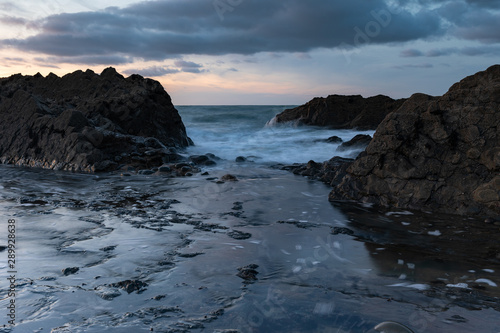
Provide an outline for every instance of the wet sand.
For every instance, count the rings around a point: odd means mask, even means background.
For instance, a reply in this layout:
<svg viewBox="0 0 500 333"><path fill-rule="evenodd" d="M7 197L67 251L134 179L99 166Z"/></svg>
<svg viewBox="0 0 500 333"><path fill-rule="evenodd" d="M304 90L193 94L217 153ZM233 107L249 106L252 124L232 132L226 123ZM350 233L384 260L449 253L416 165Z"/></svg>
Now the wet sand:
<svg viewBox="0 0 500 333"><path fill-rule="evenodd" d="M17 325L13 328L0 328L1 332L216 332L233 329L239 332L366 332L383 320L400 321L417 332L497 332L499 321L500 247L491 236L499 232L500 226L482 221L463 221L461 217L377 210L356 205L331 205L327 199L329 187L279 170L249 164L207 170L209 175L172 179L159 176L136 176L72 174L0 165L0 220L16 218L18 243ZM229 173L237 177L238 181L216 182ZM0 232L0 245L5 245L7 230L6 226ZM7 274L6 260L1 260L0 267L3 277ZM1 294L5 294L7 284L2 279ZM0 308L5 309L7 299L2 296Z"/></svg>

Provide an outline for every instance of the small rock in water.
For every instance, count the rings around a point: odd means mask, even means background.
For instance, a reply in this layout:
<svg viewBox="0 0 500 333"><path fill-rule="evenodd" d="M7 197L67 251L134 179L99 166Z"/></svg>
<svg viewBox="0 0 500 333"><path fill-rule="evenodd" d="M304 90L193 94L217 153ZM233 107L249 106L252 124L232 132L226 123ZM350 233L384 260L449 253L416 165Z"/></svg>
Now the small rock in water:
<svg viewBox="0 0 500 333"><path fill-rule="evenodd" d="M354 231L350 229L343 227L333 227L331 232L332 232L333 235L341 234L352 235L354 234Z"/></svg>
<svg viewBox="0 0 500 333"><path fill-rule="evenodd" d="M148 285L148 284L143 282L139 280L124 280L126 281L122 281L115 283L110 284L111 287L119 288L124 290L129 294L135 291L139 293L145 290Z"/></svg>
<svg viewBox="0 0 500 333"><path fill-rule="evenodd" d="M233 175L229 174L227 174L221 177L222 182L223 181L238 181L237 177Z"/></svg>
<svg viewBox="0 0 500 333"><path fill-rule="evenodd" d="M171 172L171 168L168 166L162 166L158 168L158 171L161 172Z"/></svg>
<svg viewBox="0 0 500 333"><path fill-rule="evenodd" d="M241 240L247 239L252 237L252 234L250 233L242 232L237 230L233 230L233 231L227 233L228 236L234 239Z"/></svg>
<svg viewBox="0 0 500 333"><path fill-rule="evenodd" d="M256 276L258 273L256 270L259 266L255 264L251 264L246 266L238 268L239 274L238 272L237 276L248 282L252 282L258 279L257 278Z"/></svg>
<svg viewBox="0 0 500 333"><path fill-rule="evenodd" d="M235 161L238 162L244 162L248 160L246 158L242 156L237 156L239 157L236 157Z"/></svg>
<svg viewBox="0 0 500 333"><path fill-rule="evenodd" d="M79 270L79 268L77 267L69 267L62 270L63 275L67 276L70 275L77 273Z"/></svg>
<svg viewBox="0 0 500 333"><path fill-rule="evenodd" d="M332 136L325 140L328 143L332 143L336 144L338 143L342 143L343 141L340 137L336 136Z"/></svg>

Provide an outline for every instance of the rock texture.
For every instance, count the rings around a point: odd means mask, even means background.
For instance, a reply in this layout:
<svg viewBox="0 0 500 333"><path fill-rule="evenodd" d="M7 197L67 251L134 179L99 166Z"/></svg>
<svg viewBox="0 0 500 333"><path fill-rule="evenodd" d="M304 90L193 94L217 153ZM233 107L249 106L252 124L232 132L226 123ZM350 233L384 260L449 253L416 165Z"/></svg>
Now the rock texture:
<svg viewBox="0 0 500 333"><path fill-rule="evenodd" d="M373 139L366 149L347 169L347 174L329 195L331 200L353 200L403 208L437 211L467 215L496 216L500 215L500 65L495 65L484 71L466 78L452 86L446 94L441 97L433 97L421 94L415 94L401 106L399 110L387 116L377 129Z"/></svg>
<svg viewBox="0 0 500 333"><path fill-rule="evenodd" d="M179 159L174 148L185 147L191 143L181 119L170 98L159 82L136 75L125 78L112 68L107 68L99 75L90 70L71 73L61 77L51 74L45 77L39 74L32 76L15 75L0 80L0 162L46 168L89 172L114 170L121 164L130 164L142 168L162 165L162 163Z"/></svg>
<svg viewBox="0 0 500 333"><path fill-rule="evenodd" d="M271 122L274 123L280 123L293 122L299 124L320 126L327 127L334 129L349 129L356 128L362 130L367 130L376 129L377 127L387 114L398 109L403 103L405 99L395 100L386 96L381 95L365 98L359 95L348 96L336 95L331 95L326 98L315 98L304 105L292 109L288 109L277 115Z"/></svg>

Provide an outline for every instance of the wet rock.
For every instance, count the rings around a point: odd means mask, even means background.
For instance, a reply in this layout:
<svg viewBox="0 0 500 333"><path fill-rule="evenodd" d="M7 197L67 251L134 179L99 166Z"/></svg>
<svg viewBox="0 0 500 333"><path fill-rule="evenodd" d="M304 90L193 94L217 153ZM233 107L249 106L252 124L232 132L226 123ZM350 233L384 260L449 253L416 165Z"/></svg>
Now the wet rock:
<svg viewBox="0 0 500 333"><path fill-rule="evenodd" d="M467 215L496 216L500 215L500 136L498 130L500 123L500 65L495 65L484 71L468 77L453 85L443 97L433 97L422 94L415 94L398 109L383 120L369 145L347 169L347 173L330 193L330 201L355 200L385 206Z"/></svg>
<svg viewBox="0 0 500 333"><path fill-rule="evenodd" d="M22 197L17 200L19 204L25 204L42 205L46 205L48 202L44 200L39 199L34 197Z"/></svg>
<svg viewBox="0 0 500 333"><path fill-rule="evenodd" d="M178 256L184 258L192 258L196 257L200 255L201 255L205 254L201 252L196 252L192 253L177 253Z"/></svg>
<svg viewBox="0 0 500 333"><path fill-rule="evenodd" d="M160 166L158 169L159 172L166 173L170 172L173 170L169 167L171 166Z"/></svg>
<svg viewBox="0 0 500 333"><path fill-rule="evenodd" d="M294 225L299 228L304 229L310 229L311 227L315 227L319 226L313 223L297 221L293 220L285 220L287 221L280 220L282 221L277 221L277 223L282 224L289 224Z"/></svg>
<svg viewBox="0 0 500 333"><path fill-rule="evenodd" d="M233 205L234 206L230 209L235 210L242 210L243 208L243 203L241 202L234 202Z"/></svg>
<svg viewBox="0 0 500 333"><path fill-rule="evenodd" d="M111 284L108 286L125 290L129 294L135 291L135 292L139 293L145 290L148 285L148 284L139 280L126 280Z"/></svg>
<svg viewBox="0 0 500 333"><path fill-rule="evenodd" d="M70 275L75 274L79 271L79 267L69 267L64 269L63 268L62 272L64 276L66 276Z"/></svg>
<svg viewBox="0 0 500 333"><path fill-rule="evenodd" d="M112 300L117 297L121 296L121 292L115 288L111 288L107 286L99 286L95 288L94 289L94 290L98 296L105 300L109 300L108 301Z"/></svg>
<svg viewBox="0 0 500 333"><path fill-rule="evenodd" d="M343 142L343 141L340 137L336 136L332 136L325 140L325 142L334 144L338 144Z"/></svg>
<svg viewBox="0 0 500 333"><path fill-rule="evenodd" d="M250 233L243 232L236 230L234 230L227 233L228 236L234 239L241 240L247 239L252 237L252 234Z"/></svg>
<svg viewBox="0 0 500 333"><path fill-rule="evenodd" d="M246 158L242 156L238 156L237 158L236 156L235 162L242 163L242 162L246 162L247 160Z"/></svg>
<svg viewBox="0 0 500 333"><path fill-rule="evenodd" d="M247 282L252 282L257 280L257 275L259 274L256 270L259 266L255 264L251 264L246 266L238 268L239 273L237 273L237 276L241 278Z"/></svg>
<svg viewBox="0 0 500 333"><path fill-rule="evenodd" d="M291 109L286 110L276 116L272 121L278 123L294 122L300 124L329 127L335 129L348 129L355 128L363 130L376 129L386 115L396 110L402 105L405 100L394 100L389 97L380 95L367 98L357 95L351 96L331 95L326 98L315 98L304 105Z"/></svg>
<svg viewBox="0 0 500 333"><path fill-rule="evenodd" d="M319 180L332 186L339 184L340 182L347 173L347 169L354 160L352 159L339 157L335 157L323 163L318 163L314 161L310 161L304 164L297 164L285 166L277 166L278 168L290 171L295 174L307 177L310 179Z"/></svg>
<svg viewBox="0 0 500 333"><path fill-rule="evenodd" d="M112 246L107 246L99 249L100 251L107 252L112 251L118 246L114 245Z"/></svg>
<svg viewBox="0 0 500 333"><path fill-rule="evenodd" d="M166 297L166 295L158 295L154 297L151 299L159 301L160 300Z"/></svg>
<svg viewBox="0 0 500 333"><path fill-rule="evenodd" d="M0 246L0 252L2 252L6 250L7 248L7 246Z"/></svg>
<svg viewBox="0 0 500 333"><path fill-rule="evenodd" d="M144 169L145 170L140 170L139 169L138 174L143 175L150 175L156 173L152 170Z"/></svg>
<svg viewBox="0 0 500 333"><path fill-rule="evenodd" d="M365 135L361 134L356 136L350 140L346 142L343 142L338 148L337 146L337 151L342 151L358 149L364 149L368 146L372 139L373 138L369 135Z"/></svg>
<svg viewBox="0 0 500 333"><path fill-rule="evenodd" d="M4 163L61 170L83 171L87 172L114 171L118 166L117 162L131 165L138 169L150 168L161 165L162 161L176 155L175 148L185 147L193 143L187 136L183 123L169 96L159 82L134 75L126 79L111 68L107 68L99 75L90 70L71 73L61 77L51 74L45 78L41 75L29 76L15 75L0 80L0 162Z"/></svg>
<svg viewBox="0 0 500 333"><path fill-rule="evenodd" d="M194 163L200 165L202 165L210 159L205 155L194 155L189 157L189 159Z"/></svg>
<svg viewBox="0 0 500 333"><path fill-rule="evenodd" d="M227 174L225 175L220 178L222 182L223 181L231 181L233 182L238 181L237 177L233 175L229 174Z"/></svg>
<svg viewBox="0 0 500 333"><path fill-rule="evenodd" d="M342 227L333 227L331 231L332 234L335 235L341 234L350 235L354 235L354 231L348 228Z"/></svg>

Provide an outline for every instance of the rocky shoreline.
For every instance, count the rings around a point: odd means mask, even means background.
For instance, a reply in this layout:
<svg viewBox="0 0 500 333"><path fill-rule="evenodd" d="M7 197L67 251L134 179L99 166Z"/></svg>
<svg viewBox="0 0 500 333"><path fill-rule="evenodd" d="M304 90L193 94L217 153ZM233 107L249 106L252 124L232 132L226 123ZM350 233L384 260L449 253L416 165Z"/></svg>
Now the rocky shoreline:
<svg viewBox="0 0 500 333"><path fill-rule="evenodd" d="M497 131L500 126L500 66L496 65L454 84L445 95L439 98L417 93L404 102L399 109L387 115L377 128L374 137L363 152L354 160L346 160L337 157L323 163L313 162L280 167L295 173L322 181L334 187L329 196L331 202L352 201L405 209L424 210L452 214L482 216L500 220L500 136Z"/></svg>
<svg viewBox="0 0 500 333"><path fill-rule="evenodd" d="M360 135L340 145L337 150L365 149L355 160L336 157L322 163L311 162L278 167L327 183L334 188L328 197L332 201L352 201L405 209L426 210L445 213L491 217L496 220L500 215L500 137L497 130L500 125L500 64L455 83L445 95L438 97L416 94L408 99L394 100L385 96L370 97L333 95L323 99L316 98L300 107L282 112L271 121L278 123L294 121L302 124L341 128L376 129L374 137ZM168 95L159 82L136 75L125 78L112 68L107 68L100 75L90 71L77 71L59 78L55 74L28 76L16 75L0 80L0 163L84 172L114 171L127 175L134 173L146 175L189 176L201 172L203 167L216 165L218 158L212 154L189 156L181 155L183 149L192 144L181 118ZM325 140L338 145L340 137L331 137Z"/></svg>
<svg viewBox="0 0 500 333"><path fill-rule="evenodd" d="M404 103L405 99L395 100L389 97L381 95L365 98L359 95L346 96L338 95L331 95L325 98L318 97L301 106L292 109L288 109L277 115L272 121L274 123L288 123L290 122L301 125L309 125L326 127L334 129L350 129L355 128L361 130L369 130L376 129L377 127L387 114L396 110Z"/></svg>
<svg viewBox="0 0 500 333"><path fill-rule="evenodd" d="M136 75L125 78L113 68L107 68L99 75L90 70L71 73L61 77L51 74L45 77L39 74L32 76L15 75L0 80L0 163L63 170L90 172L123 170L138 170L159 167L166 163L178 162L182 160L177 150L193 143L187 136L184 125L168 94L159 82Z"/></svg>

